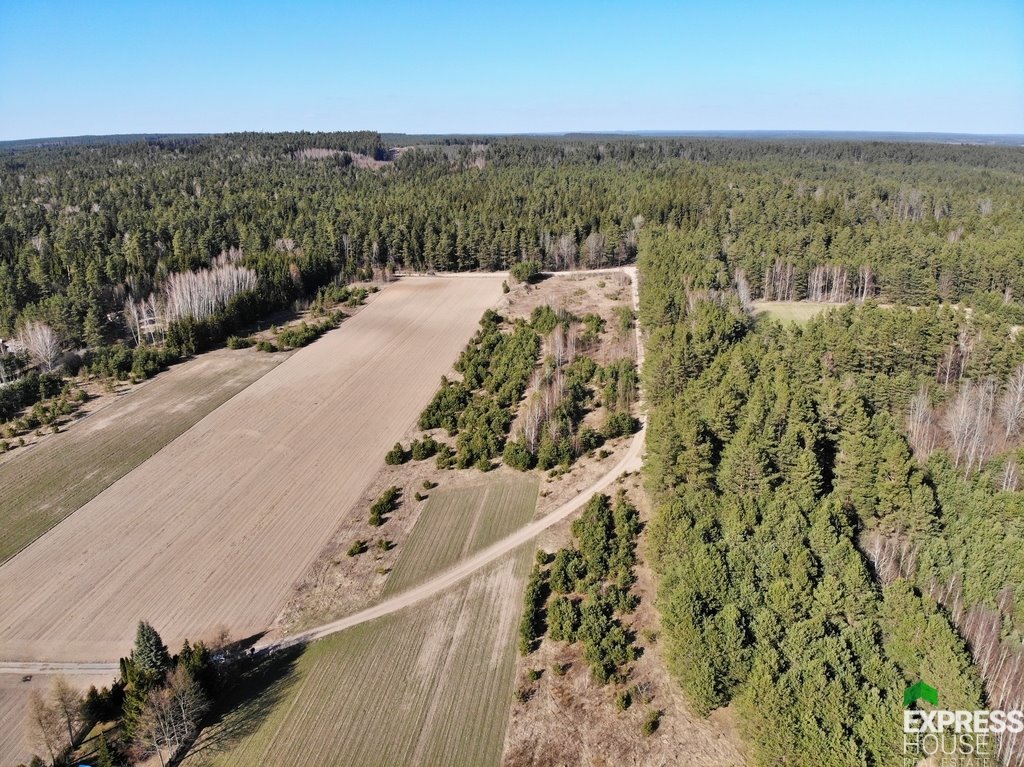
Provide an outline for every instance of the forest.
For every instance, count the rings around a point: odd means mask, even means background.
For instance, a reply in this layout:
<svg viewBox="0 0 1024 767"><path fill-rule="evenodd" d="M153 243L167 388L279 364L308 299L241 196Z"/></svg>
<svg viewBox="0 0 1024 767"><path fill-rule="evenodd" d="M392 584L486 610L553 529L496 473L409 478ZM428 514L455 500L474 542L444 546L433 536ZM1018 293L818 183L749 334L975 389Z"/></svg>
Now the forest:
<svg viewBox="0 0 1024 767"><path fill-rule="evenodd" d="M1024 341L1006 311L969 310L934 303L914 308L868 301L832 310L802 326L755 319L745 309L736 262L692 248L692 231L647 231L640 240L641 325L650 332L643 384L650 403L646 481L658 508L651 524L651 561L659 579L658 603L670 667L694 708L704 714L731 702L758 764L888 765L900 763L902 691L921 678L941 686L944 709L1019 708L1024 694L1024 593L1024 496L1019 478ZM1016 764L1024 746L1019 737L1003 736L998 746L1004 764Z"/></svg>
<svg viewBox="0 0 1024 767"><path fill-rule="evenodd" d="M1024 296L1024 272L1019 268L1024 217L1019 199L1024 152L1016 148L874 143L612 138L466 138L389 147L377 133L238 134L0 149L0 338L14 338L31 323L44 323L52 332L50 362L62 352L124 341L150 344L152 328L165 332L167 342L187 353L236 331L253 317L313 296L325 284L382 275L395 269L503 269L528 260L547 268L599 266L633 260L640 231L648 224L684 230L690 247L707 254L723 252L749 298L838 300L877 297L917 304L933 301L990 300Z"/></svg>

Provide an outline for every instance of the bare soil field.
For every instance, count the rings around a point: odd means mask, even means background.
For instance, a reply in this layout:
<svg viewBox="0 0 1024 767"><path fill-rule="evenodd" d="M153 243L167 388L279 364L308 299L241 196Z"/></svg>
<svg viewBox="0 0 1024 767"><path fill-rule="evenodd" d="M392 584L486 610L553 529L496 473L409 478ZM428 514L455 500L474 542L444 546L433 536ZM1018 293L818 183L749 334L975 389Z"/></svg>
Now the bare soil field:
<svg viewBox="0 0 1024 767"><path fill-rule="evenodd" d="M654 605L656 588L651 572L643 563L645 537L641 535L638 551L637 582L631 589L642 599L637 610L624 621L636 634L636 642L644 651L631 666L630 679L624 684L601 684L594 680L577 644L568 645L545 638L536 652L517 658L516 689L528 692L527 701L514 700L502 758L502 767L592 767L596 765L655 767L682 764L704 767L740 767L748 763L730 711L721 709L707 719L692 714L663 660L657 638L657 615ZM548 529L539 541L539 548L552 552L568 543L570 519ZM638 475L631 475L615 486L625 488L646 522L650 515ZM642 724L651 710L662 712L658 728L652 735L643 735ZM624 689L633 689L633 702L625 711L618 710L614 697ZM568 668L561 677L551 671L556 665ZM531 682L529 671L541 671L540 679Z"/></svg>
<svg viewBox="0 0 1024 767"><path fill-rule="evenodd" d="M617 463L628 450L633 438L623 437L605 443L606 456L581 457L567 473L551 475L538 472L521 473L503 467L485 476L475 469L437 470L434 458L392 466L381 465L376 477L352 508L347 511L331 539L300 580L274 625L273 636L289 635L351 614L414 583L392 569L405 569L412 560L404 556L406 542L421 535L417 524L424 511L432 508L433 500L415 501L417 491L433 498L502 474L539 478L542 487L536 513L543 516L576 496ZM636 354L637 347L635 331L623 332L618 325L618 310L632 307L631 278L624 272L578 273L552 275L536 284L518 284L497 303L497 310L511 319L528 319L535 308L545 305L582 315L595 312L605 320L606 326L595 347L586 352L605 363ZM381 528L367 525L368 507L385 488L393 485L402 489L401 503ZM369 540L370 550L359 557L348 557L346 551L355 540ZM426 433L413 426L399 439L405 447ZM440 442L454 446L454 441L442 428L425 432ZM373 546L381 537L395 546L387 552ZM587 415L587 421L596 424L605 415L601 409ZM423 576L438 572L434 564L424 564ZM437 490L423 490L424 480L440 485ZM458 380L459 374L450 369L444 374ZM532 514L516 524L524 524L532 519Z"/></svg>
<svg viewBox="0 0 1024 767"><path fill-rule="evenodd" d="M37 689L45 695L49 692L53 677L49 675L34 675L30 682L23 682L20 675L0 674L0 766L10 767L23 762L27 763L33 753L48 757L43 746L33 743L27 735L27 704L31 689ZM103 676L92 677L84 676L76 676L68 680L84 693L93 683L98 687L110 684L110 678Z"/></svg>
<svg viewBox="0 0 1024 767"><path fill-rule="evenodd" d="M287 598L293 582L311 565L348 509L360 498L388 449L412 424L478 323L481 312L499 299L501 275L407 279L386 288L367 308L259 379L0 567L0 658L20 660L114 660L126 651L139 618L151 620L172 648L223 623L236 637L258 632L269 626Z"/></svg>
<svg viewBox="0 0 1024 767"><path fill-rule="evenodd" d="M42 438L38 443L0 456L0 487L4 488L0 510L0 562L5 561L147 459L223 403L287 358L250 351L218 350L178 365L148 382L115 395L102 395L86 405L88 416L76 419L63 433Z"/></svg>
<svg viewBox="0 0 1024 767"><path fill-rule="evenodd" d="M311 764L372 767L417 766L485 767L499 763L513 685L514 642L523 585L534 547L526 544L437 599L311 644L278 680L203 733L183 765L225 767L271 764L286 767Z"/></svg>

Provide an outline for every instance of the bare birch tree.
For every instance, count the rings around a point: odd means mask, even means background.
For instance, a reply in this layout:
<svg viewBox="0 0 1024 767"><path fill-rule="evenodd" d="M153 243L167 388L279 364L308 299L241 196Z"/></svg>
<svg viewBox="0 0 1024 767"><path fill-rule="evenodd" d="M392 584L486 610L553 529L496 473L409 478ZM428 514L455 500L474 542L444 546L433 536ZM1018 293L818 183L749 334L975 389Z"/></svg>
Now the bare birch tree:
<svg viewBox="0 0 1024 767"><path fill-rule="evenodd" d="M33 361L45 372L53 371L57 365L62 350L60 338L48 324L40 321L33 321L25 324L21 330L20 337L21 342L28 351Z"/></svg>
<svg viewBox="0 0 1024 767"><path fill-rule="evenodd" d="M33 688L29 693L26 724L28 740L35 746L42 746L49 753L51 763L56 762L57 758L70 743L64 741L64 733L60 717L55 707L47 701L41 691Z"/></svg>
<svg viewBox="0 0 1024 767"><path fill-rule="evenodd" d="M934 448L935 440L935 431L934 414L931 408L927 385L922 385L911 401L908 416L908 439L915 455L921 459L926 459L931 453Z"/></svg>
<svg viewBox="0 0 1024 767"><path fill-rule="evenodd" d="M1024 365L1020 365L1011 375L999 403L998 411L1003 428L1004 437L1008 440L1020 433L1022 422L1024 418Z"/></svg>
<svg viewBox="0 0 1024 767"><path fill-rule="evenodd" d="M51 690L52 698L56 713L66 729L69 744L73 744L75 740L75 734L82 723L80 710L82 701L82 696L78 689L72 686L64 675L57 675L53 680Z"/></svg>
<svg viewBox="0 0 1024 767"><path fill-rule="evenodd" d="M753 303L750 286L745 271L741 268L737 268L734 273L734 280L736 285L737 295L740 301L742 309L746 312L753 313Z"/></svg>

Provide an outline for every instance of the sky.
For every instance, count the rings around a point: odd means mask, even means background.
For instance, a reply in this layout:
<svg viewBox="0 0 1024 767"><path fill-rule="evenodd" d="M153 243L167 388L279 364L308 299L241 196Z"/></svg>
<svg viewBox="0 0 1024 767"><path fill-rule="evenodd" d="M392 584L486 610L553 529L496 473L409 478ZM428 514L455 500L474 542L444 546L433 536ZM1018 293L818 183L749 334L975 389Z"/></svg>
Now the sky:
<svg viewBox="0 0 1024 767"><path fill-rule="evenodd" d="M139 2L0 0L0 140L88 134L362 129L410 133L499 133L628 130L833 130L998 133L1024 133L1024 0L821 2L616 2L565 0L501 2L216 2Z"/></svg>

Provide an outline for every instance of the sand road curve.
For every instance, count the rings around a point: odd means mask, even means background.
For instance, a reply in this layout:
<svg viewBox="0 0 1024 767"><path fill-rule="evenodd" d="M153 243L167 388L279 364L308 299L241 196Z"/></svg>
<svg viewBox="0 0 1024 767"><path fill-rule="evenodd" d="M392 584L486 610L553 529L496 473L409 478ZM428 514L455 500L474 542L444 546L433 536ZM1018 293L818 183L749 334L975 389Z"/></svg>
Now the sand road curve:
<svg viewBox="0 0 1024 767"><path fill-rule="evenodd" d="M501 275L465 277L408 277L384 289L366 308L253 383L0 567L0 658L6 661L111 662L130 646L138 619L150 619L171 647L207 634L224 624L235 637L265 631L289 597L291 587L327 543L341 518L361 497L387 451L416 418L477 326L482 312L500 299Z"/></svg>

